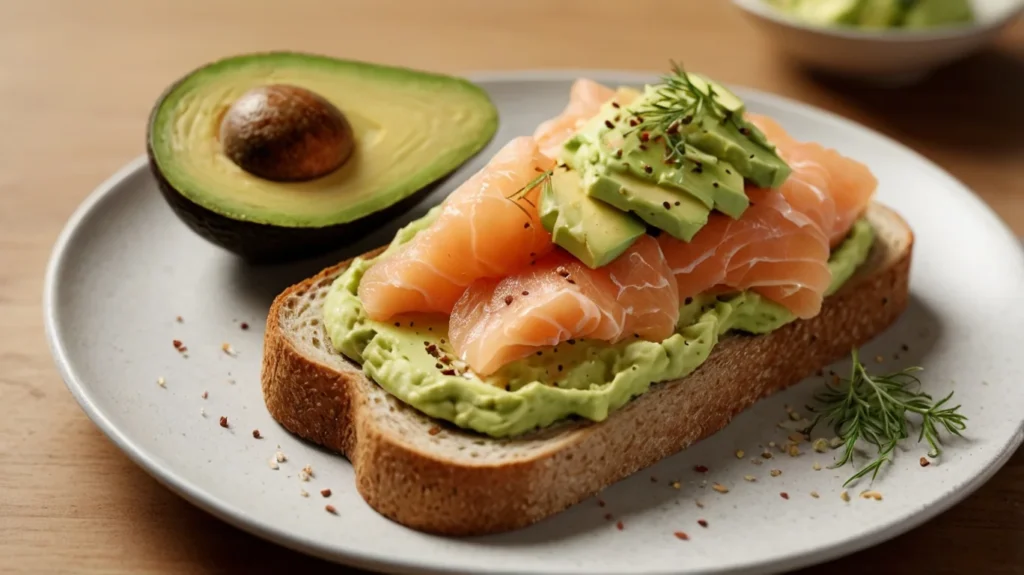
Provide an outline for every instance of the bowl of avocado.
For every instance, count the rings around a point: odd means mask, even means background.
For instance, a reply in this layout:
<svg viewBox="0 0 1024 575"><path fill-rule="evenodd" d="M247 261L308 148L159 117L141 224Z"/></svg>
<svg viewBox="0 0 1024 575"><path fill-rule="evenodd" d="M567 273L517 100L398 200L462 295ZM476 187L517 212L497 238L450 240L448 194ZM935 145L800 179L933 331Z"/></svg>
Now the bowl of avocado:
<svg viewBox="0 0 1024 575"><path fill-rule="evenodd" d="M936 69L971 55L986 45L1024 9L1024 0L733 0L733 4L744 12L783 52L796 61L811 68L843 75L902 84L919 80Z"/></svg>
<svg viewBox="0 0 1024 575"><path fill-rule="evenodd" d="M170 86L158 99L150 114L146 140L149 163L163 197L180 220L201 236L255 264L308 258L339 248L410 210L441 180L482 150L496 134L499 114L485 91L465 79L435 73L304 53L276 52L233 56L197 68Z"/></svg>

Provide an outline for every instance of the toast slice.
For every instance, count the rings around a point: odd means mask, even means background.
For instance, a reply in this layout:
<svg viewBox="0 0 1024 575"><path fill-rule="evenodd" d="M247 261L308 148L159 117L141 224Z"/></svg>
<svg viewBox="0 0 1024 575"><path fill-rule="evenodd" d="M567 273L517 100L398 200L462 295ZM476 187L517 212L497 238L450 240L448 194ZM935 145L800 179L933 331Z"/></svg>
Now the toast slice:
<svg viewBox="0 0 1024 575"><path fill-rule="evenodd" d="M818 317L792 322L767 335L726 335L703 365L684 379L657 384L601 422L568 421L516 439L494 439L432 419L396 399L366 377L359 367L332 349L319 314L331 282L348 264L344 262L284 291L276 299L267 318L261 389L271 415L289 431L348 457L355 469L358 491L377 512L413 529L439 534L463 536L500 532L523 527L549 516L725 427L733 417L761 398L796 383L876 336L898 318L907 305L913 234L905 222L893 211L874 203L867 212L877 234L868 259L839 292L827 298Z"/></svg>

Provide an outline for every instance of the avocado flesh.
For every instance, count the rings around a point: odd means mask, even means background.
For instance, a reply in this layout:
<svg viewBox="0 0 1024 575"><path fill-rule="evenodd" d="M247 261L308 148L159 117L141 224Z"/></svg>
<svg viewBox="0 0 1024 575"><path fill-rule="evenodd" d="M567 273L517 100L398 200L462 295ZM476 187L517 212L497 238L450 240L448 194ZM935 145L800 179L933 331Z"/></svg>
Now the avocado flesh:
<svg viewBox="0 0 1024 575"><path fill-rule="evenodd" d="M857 24L862 4L861 0L817 0L813 1L803 1L795 7L797 15L808 22L820 25L843 24Z"/></svg>
<svg viewBox="0 0 1024 575"><path fill-rule="evenodd" d="M632 216L585 194L579 172L559 168L554 171L549 185L544 187L540 200L539 209L542 224L552 235L554 243L565 249L590 268L595 269L610 263L630 247L635 240L646 232L645 226Z"/></svg>
<svg viewBox="0 0 1024 575"><path fill-rule="evenodd" d="M706 224L711 210L699 200L686 193L657 185L624 173L607 172L602 174L588 174L588 180L585 184L587 195L610 204L624 212L631 212L652 226L664 231L681 240L688 241Z"/></svg>
<svg viewBox="0 0 1024 575"><path fill-rule="evenodd" d="M969 0L917 0L908 8L904 18L904 26L908 28L924 28L944 25L970 22L975 18Z"/></svg>
<svg viewBox="0 0 1024 575"><path fill-rule="evenodd" d="M860 25L865 28L889 28L897 25L903 17L903 6L907 4L906 0L865 0L863 4L859 18Z"/></svg>
<svg viewBox="0 0 1024 575"><path fill-rule="evenodd" d="M176 195L172 205L194 230L230 250L257 256L262 242L277 245L273 251L287 251L288 234L313 238L292 243L299 245L325 241L337 248L338 234L352 229L365 218L375 217L379 226L382 212L392 218L412 207L432 185L467 161L490 141L497 129L497 112L485 91L463 79L412 70L296 53L269 53L228 58L196 70L168 89L155 106L150 119L147 143L151 167L166 197ZM339 108L353 127L356 149L344 166L325 176L305 182L273 182L247 173L223 155L218 137L220 119L227 108L249 88L272 83L294 85L315 92ZM275 235L265 242L256 236Z"/></svg>

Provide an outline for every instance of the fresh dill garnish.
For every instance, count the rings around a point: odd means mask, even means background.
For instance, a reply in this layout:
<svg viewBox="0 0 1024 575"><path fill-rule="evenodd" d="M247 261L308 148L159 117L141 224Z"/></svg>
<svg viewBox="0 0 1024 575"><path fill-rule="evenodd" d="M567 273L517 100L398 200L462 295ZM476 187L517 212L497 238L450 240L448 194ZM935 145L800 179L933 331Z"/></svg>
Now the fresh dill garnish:
<svg viewBox="0 0 1024 575"><path fill-rule="evenodd" d="M805 433L809 433L821 420L831 425L836 435L843 440L843 454L830 468L837 468L853 461L857 443L862 440L876 448L877 456L844 482L844 487L869 474L874 481L885 462L890 462L900 441L907 439L913 426L908 416L915 414L920 417L918 442L926 440L930 446L929 457L934 458L941 454L940 427L958 437L966 427L967 417L958 412L960 406L945 407L953 392L936 402L929 394L919 391L920 381L914 374L923 368L911 367L888 375L871 375L859 360L858 351L853 349L850 379L837 386L829 385L826 391L814 397L823 404L820 408L808 407L817 415Z"/></svg>
<svg viewBox="0 0 1024 575"><path fill-rule="evenodd" d="M515 192L505 197L512 202L529 217L529 212L519 203L520 199L532 207L536 206L526 197L529 192L538 186L542 186L541 193L545 193L552 184L551 180L554 170L554 168L541 172L524 186Z"/></svg>
<svg viewBox="0 0 1024 575"><path fill-rule="evenodd" d="M741 135L749 137L753 131L738 115L721 103L713 85L707 81L704 90L695 85L690 76L680 64L671 61L672 73L662 76L662 81L647 100L630 110L633 119L624 134L646 133L652 136L663 135L665 140L665 163L672 163L688 158L694 159L702 154L686 142L686 133L693 122L717 121L722 124L731 124Z"/></svg>

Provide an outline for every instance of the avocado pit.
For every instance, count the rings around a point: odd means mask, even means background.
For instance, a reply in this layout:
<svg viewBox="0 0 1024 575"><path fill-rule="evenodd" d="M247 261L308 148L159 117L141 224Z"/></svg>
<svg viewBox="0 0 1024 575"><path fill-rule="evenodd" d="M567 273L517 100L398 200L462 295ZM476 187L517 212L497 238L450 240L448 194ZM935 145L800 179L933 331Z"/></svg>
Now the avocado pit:
<svg viewBox="0 0 1024 575"><path fill-rule="evenodd" d="M276 84L251 88L235 101L225 113L220 125L219 136L223 152L231 161L250 174L272 181L305 181L321 177L338 169L350 157L354 147L354 139L351 127L340 110L324 98L311 91L293 85Z"/></svg>

